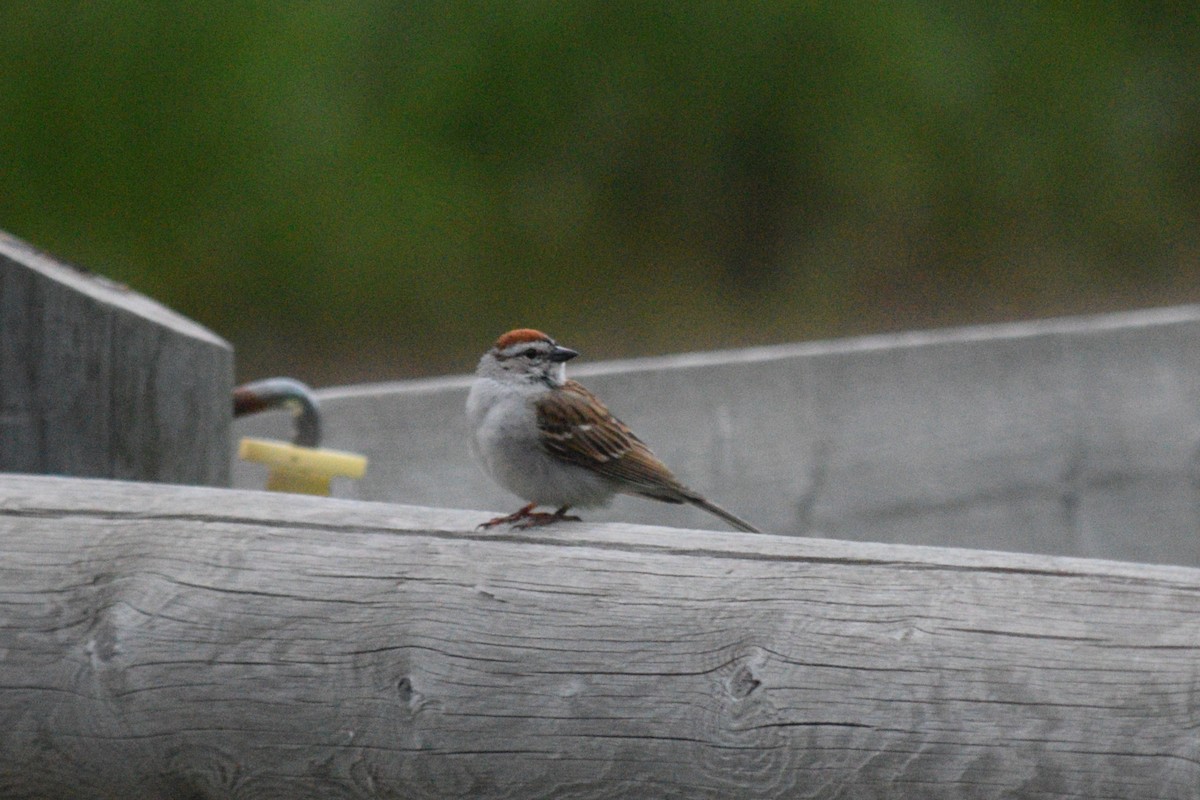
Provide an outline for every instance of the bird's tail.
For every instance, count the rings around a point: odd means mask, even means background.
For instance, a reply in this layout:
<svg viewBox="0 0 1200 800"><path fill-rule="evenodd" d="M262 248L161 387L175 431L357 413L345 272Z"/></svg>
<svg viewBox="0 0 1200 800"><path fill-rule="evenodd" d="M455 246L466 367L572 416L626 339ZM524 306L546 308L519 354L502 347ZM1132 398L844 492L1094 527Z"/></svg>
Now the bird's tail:
<svg viewBox="0 0 1200 800"><path fill-rule="evenodd" d="M721 518L740 531L755 533L762 533L759 529L730 512L699 496L687 496L686 501L693 505Z"/></svg>

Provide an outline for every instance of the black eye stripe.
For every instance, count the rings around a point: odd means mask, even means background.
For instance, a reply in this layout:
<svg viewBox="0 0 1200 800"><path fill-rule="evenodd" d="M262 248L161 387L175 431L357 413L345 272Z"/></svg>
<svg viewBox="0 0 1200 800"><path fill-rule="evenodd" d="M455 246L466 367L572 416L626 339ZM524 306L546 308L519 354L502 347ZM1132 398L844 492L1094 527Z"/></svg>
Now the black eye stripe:
<svg viewBox="0 0 1200 800"><path fill-rule="evenodd" d="M514 351L510 349L506 351L497 351L493 354L498 361L506 361L515 358L523 358L532 359L544 357L548 354L538 347L527 347ZM555 345L551 344L552 348Z"/></svg>

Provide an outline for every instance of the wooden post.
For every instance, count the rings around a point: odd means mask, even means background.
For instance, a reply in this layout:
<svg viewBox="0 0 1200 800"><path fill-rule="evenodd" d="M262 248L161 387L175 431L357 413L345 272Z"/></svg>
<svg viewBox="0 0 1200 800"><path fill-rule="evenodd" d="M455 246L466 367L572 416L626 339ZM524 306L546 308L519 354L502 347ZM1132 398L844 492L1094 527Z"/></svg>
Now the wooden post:
<svg viewBox="0 0 1200 800"><path fill-rule="evenodd" d="M6 234L0 233L0 471L58 474L211 485L228 485L233 357L229 345L200 326L131 290L59 261Z"/></svg>
<svg viewBox="0 0 1200 800"><path fill-rule="evenodd" d="M0 477L0 652L0 796L30 798L553 798L1032 797L1193 798L1200 783L1200 705L1197 701L1200 570L1014 554L586 523L529 531L474 531L487 514L225 490L11 475Z"/></svg>

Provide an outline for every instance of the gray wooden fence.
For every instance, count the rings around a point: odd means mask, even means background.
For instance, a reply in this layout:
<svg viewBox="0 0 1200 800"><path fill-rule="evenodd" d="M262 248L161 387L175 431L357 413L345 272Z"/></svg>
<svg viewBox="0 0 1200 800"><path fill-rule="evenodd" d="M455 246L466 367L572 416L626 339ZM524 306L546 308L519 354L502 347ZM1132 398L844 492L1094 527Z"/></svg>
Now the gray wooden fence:
<svg viewBox="0 0 1200 800"><path fill-rule="evenodd" d="M588 365L586 354L569 365L689 483L767 531L830 538L968 547L1200 566L1200 307L1189 307ZM514 511L519 502L491 484L470 456L464 411L467 377L329 389L319 393L325 413L327 446L363 452L372 460L365 480L335 485L341 496L445 507ZM587 513L586 518L718 529L721 523L695 509L621 497L609 509ZM238 434L288 436L288 420L279 416L236 423ZM234 473L235 486L262 486L262 471L239 464Z"/></svg>
<svg viewBox="0 0 1200 800"><path fill-rule="evenodd" d="M1200 507L1200 310L1194 308L592 365L575 370L693 486L782 537L586 522L527 532L474 530L493 511L516 507L471 462L462 410L466 377L323 391L326 445L371 457L366 480L337 484L339 492L401 505L167 485L0 473L0 798L522 797L1193 798L1200 783L1198 664L1200 625ZM0 469L219 484L228 469L231 372L228 346L154 303L61 265L11 239L0 239ZM624 498L588 519L716 526L690 510ZM289 438L290 420L281 414L237 423L237 433ZM261 486L262 467L237 465L235 483ZM1083 554L1159 565L1048 556Z"/></svg>
<svg viewBox="0 0 1200 800"><path fill-rule="evenodd" d="M1065 558L589 523L525 532L473 532L481 513L224 490L0 475L0 586L0 796L19 798L993 798L1195 798L1200 782L1198 675L1200 570Z"/></svg>
<svg viewBox="0 0 1200 800"><path fill-rule="evenodd" d="M231 347L204 328L127 288L61 262L0 231L0 471L42 473L227 486L229 475L231 400L233 364Z"/></svg>

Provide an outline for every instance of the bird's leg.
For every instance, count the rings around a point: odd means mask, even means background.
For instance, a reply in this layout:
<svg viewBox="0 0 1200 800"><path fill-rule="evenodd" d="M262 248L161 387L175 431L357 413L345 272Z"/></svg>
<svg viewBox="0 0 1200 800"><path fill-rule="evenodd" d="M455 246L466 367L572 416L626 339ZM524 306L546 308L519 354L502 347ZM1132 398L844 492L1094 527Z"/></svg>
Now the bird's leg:
<svg viewBox="0 0 1200 800"><path fill-rule="evenodd" d="M512 524L514 528L521 529L544 526L562 521L581 521L579 516L566 514L570 506L562 506L552 513L546 512L534 512L535 503L531 503L511 514L495 518L477 526L477 530L494 527L503 524Z"/></svg>
<svg viewBox="0 0 1200 800"><path fill-rule="evenodd" d="M570 506L563 506L552 513L530 513L525 515L523 519L514 523L514 527L520 529L543 526L562 521L581 521L579 516L565 514Z"/></svg>
<svg viewBox="0 0 1200 800"><path fill-rule="evenodd" d="M476 530L490 528L502 524L511 523L515 523L533 515L532 512L536 505L535 503L530 503L511 514L495 518L488 521L477 526Z"/></svg>
<svg viewBox="0 0 1200 800"><path fill-rule="evenodd" d="M580 517L575 515L568 515L565 513L569 510L569 506L562 506L555 512L553 516L562 521L582 521Z"/></svg>

